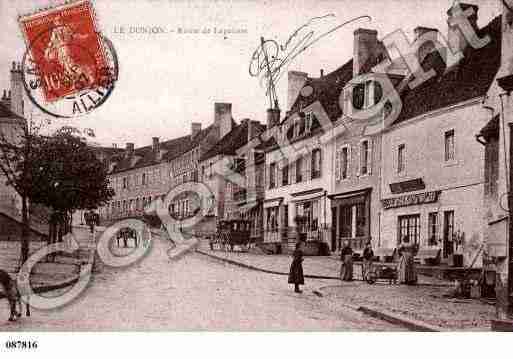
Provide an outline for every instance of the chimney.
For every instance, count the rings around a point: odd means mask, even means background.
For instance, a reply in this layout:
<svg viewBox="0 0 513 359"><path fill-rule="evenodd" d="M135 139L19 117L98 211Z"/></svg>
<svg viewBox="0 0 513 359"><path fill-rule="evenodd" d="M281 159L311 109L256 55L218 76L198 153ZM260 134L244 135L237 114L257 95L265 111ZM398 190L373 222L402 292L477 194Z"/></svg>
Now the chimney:
<svg viewBox="0 0 513 359"><path fill-rule="evenodd" d="M7 94L7 90L4 89L3 92L2 99L1 97L0 103L8 109L10 110L11 108L11 101L10 96L10 92L9 90L9 95Z"/></svg>
<svg viewBox="0 0 513 359"><path fill-rule="evenodd" d="M126 143L126 153L125 151L126 157L132 157L134 152L134 143Z"/></svg>
<svg viewBox="0 0 513 359"><path fill-rule="evenodd" d="M155 153L159 153L160 152L160 148L159 137L152 137L152 148Z"/></svg>
<svg viewBox="0 0 513 359"><path fill-rule="evenodd" d="M513 11L512 7L504 3L502 6L502 19L501 54L501 66L498 77L513 75Z"/></svg>
<svg viewBox="0 0 513 359"><path fill-rule="evenodd" d="M118 148L117 143L113 143L112 146L112 147L117 149Z"/></svg>
<svg viewBox="0 0 513 359"><path fill-rule="evenodd" d="M324 70L322 69L320 69L320 78L323 78L324 76Z"/></svg>
<svg viewBox="0 0 513 359"><path fill-rule="evenodd" d="M201 132L201 123L196 122L192 122L191 125L191 137L193 138L198 134Z"/></svg>
<svg viewBox="0 0 513 359"><path fill-rule="evenodd" d="M377 37L378 32L375 30L360 28L354 31L354 45L353 50L354 54L353 59L353 77L369 71L376 63L380 46Z"/></svg>
<svg viewBox="0 0 513 359"><path fill-rule="evenodd" d="M304 72L294 71L288 71L288 84L287 105L287 109L290 110L307 80L308 74Z"/></svg>
<svg viewBox="0 0 513 359"><path fill-rule="evenodd" d="M247 122L248 120L248 143L254 138L258 136L262 131L260 129L260 122L255 120L246 119Z"/></svg>
<svg viewBox="0 0 513 359"><path fill-rule="evenodd" d="M477 14L479 7L476 5L465 3L459 3L455 2L451 8L447 12L448 17L447 21L448 25L448 34L447 36L449 45L453 53L465 50L468 45L467 41L461 29L463 28L460 24L463 22L469 22L474 31L477 32L479 28L477 24L478 16ZM472 11L472 15L467 16L463 13L468 10Z"/></svg>
<svg viewBox="0 0 513 359"><path fill-rule="evenodd" d="M272 128L280 123L280 110L278 109L267 109L267 129L271 129Z"/></svg>
<svg viewBox="0 0 513 359"><path fill-rule="evenodd" d="M419 64L421 64L428 54L432 52L436 47L435 45L438 41L438 29L432 28L419 26L414 29L415 40L422 38L421 42L419 43L416 51Z"/></svg>
<svg viewBox="0 0 513 359"><path fill-rule="evenodd" d="M11 111L20 116L24 116L23 83L23 79L21 67L21 63L12 62L12 66L10 71L11 81L11 96L9 96L11 99Z"/></svg>
<svg viewBox="0 0 513 359"><path fill-rule="evenodd" d="M215 112L214 125L218 128L219 132L219 139L223 138L227 134L232 130L232 103L215 103Z"/></svg>

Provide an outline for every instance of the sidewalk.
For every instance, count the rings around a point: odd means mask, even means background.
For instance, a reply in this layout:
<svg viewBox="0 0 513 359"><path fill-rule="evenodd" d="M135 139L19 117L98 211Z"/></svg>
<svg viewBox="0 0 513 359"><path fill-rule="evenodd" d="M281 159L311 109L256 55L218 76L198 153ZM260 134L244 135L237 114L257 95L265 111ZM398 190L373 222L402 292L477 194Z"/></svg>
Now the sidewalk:
<svg viewBox="0 0 513 359"><path fill-rule="evenodd" d="M59 289L71 285L77 280L81 265L83 264L89 250L88 229L80 227L74 227L74 233L80 247L79 251L69 255L57 255L54 262L39 262L33 269L31 273L30 280L31 285L35 292L43 292L48 290ZM0 269L7 271L14 278L16 277L20 264L19 260L21 243L20 241L0 241ZM46 241L31 241L29 255L33 254L46 245Z"/></svg>
<svg viewBox="0 0 513 359"><path fill-rule="evenodd" d="M325 299L329 300L335 306L344 305L358 310L373 312L385 316L395 316L447 330L473 330L490 331L489 320L495 317L495 307L479 300L461 299L446 297L453 289L452 283L430 277L419 275L419 286L390 285L384 281L371 285L361 281L360 267L355 264L355 282L342 282L338 279L333 279L333 283L319 288L316 292ZM284 275L288 274L291 258L284 255L263 255L235 252L211 251L206 242L202 242L197 252L249 268ZM333 257L305 257L303 264L305 277L324 278L329 279L336 278L339 272L340 262Z"/></svg>

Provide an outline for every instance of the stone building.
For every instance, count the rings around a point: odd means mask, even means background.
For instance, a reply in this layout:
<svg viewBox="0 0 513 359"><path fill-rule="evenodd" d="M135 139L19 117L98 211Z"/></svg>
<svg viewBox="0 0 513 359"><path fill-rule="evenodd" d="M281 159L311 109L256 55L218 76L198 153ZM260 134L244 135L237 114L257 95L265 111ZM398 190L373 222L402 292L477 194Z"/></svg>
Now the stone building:
<svg viewBox="0 0 513 359"><path fill-rule="evenodd" d="M163 142L157 137L153 137L151 145L138 148L134 148L134 143L127 143L124 151L115 154L106 159L109 170L109 181L115 192L114 198L105 206L99 209L100 215L105 224L119 219L131 217L141 217L144 213L144 208L154 200L158 198L163 198L173 187L188 181L197 181L199 174L199 164L201 155L205 153L232 129L233 121L231 114L231 104L223 103L216 103L214 111L214 123L203 130L200 123L191 123L191 134ZM190 193L183 193L172 201L169 211L179 218L191 216L200 205L202 201L208 201Z"/></svg>
<svg viewBox="0 0 513 359"><path fill-rule="evenodd" d="M429 52L421 62L424 70L434 69L434 75L419 85L401 92L402 111L389 127L385 129L382 137L381 196L382 209L378 214L381 224L379 246L391 248L397 247L405 237L422 249L439 251L442 262L460 266L473 264L479 267L481 263L480 248L483 241L482 221L483 217L482 200L485 187L483 180L485 150L474 137L490 119L490 111L481 106L493 84L501 62L501 20L497 17L480 30L477 25L477 5L459 4L463 11L470 9L474 12L469 20L478 38L489 39L484 46L475 47L468 44L462 32L450 26L447 37L450 48ZM462 60L448 66L447 51L462 51ZM448 23L452 23L455 12L453 7L448 12Z"/></svg>
<svg viewBox="0 0 513 359"><path fill-rule="evenodd" d="M210 187L214 194L216 202L214 213L218 219L245 219L250 221L251 235L255 240L260 240L262 236L262 206L264 195L263 185L264 177L264 160L263 153L257 151L253 148L245 150L245 148L250 141L261 134L266 128L258 122L248 119L244 119L236 126L214 146L201 157L201 180Z"/></svg>

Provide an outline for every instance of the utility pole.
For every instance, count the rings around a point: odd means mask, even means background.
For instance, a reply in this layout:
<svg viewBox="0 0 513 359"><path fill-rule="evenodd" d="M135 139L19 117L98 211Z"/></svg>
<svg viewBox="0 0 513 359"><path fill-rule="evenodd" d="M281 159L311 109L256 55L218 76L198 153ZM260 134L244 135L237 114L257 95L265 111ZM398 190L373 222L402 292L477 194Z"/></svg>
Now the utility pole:
<svg viewBox="0 0 513 359"><path fill-rule="evenodd" d="M511 188L513 181L513 122L508 122L509 136L509 142L504 138L503 143L505 147L507 142L509 145L509 151L504 150L504 155L509 154L509 160L505 161L506 167L506 177L508 201L508 227L505 246L506 251L505 256L505 263L497 267L497 282L496 286L497 308L497 319L492 321L492 330L503 331L513 331L513 300L512 296L513 292L513 192ZM501 125L503 129L501 136L506 136L506 125L507 121L506 114L513 114L510 109L511 93L513 90L513 75L508 75L497 80L500 87L506 91L506 94L501 95L501 114L502 118ZM508 111L504 111L505 107L503 101L504 96L507 100L507 107Z"/></svg>

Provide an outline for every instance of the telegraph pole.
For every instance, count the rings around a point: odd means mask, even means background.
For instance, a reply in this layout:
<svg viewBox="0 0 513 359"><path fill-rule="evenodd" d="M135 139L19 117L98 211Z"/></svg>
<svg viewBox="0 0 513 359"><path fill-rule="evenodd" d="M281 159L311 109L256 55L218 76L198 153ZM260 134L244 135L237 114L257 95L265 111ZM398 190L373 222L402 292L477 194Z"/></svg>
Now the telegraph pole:
<svg viewBox="0 0 513 359"><path fill-rule="evenodd" d="M505 162L506 177L508 201L508 227L505 246L505 263L497 268L497 282L496 286L497 308L497 319L492 321L492 330L503 331L513 331L513 300L512 296L513 290L513 192L511 188L513 181L513 122L508 122L508 128L506 129L507 120L505 115L510 113L509 108L510 108L511 94L513 90L513 75L508 75L497 80L500 87L507 93L500 95L501 105L501 126L503 129L500 136L506 137L506 130L509 130L509 142L504 138L503 144L509 143L509 151L504 150L504 155L509 154L509 160ZM503 99L505 96L508 101L507 107L508 111L505 113Z"/></svg>

